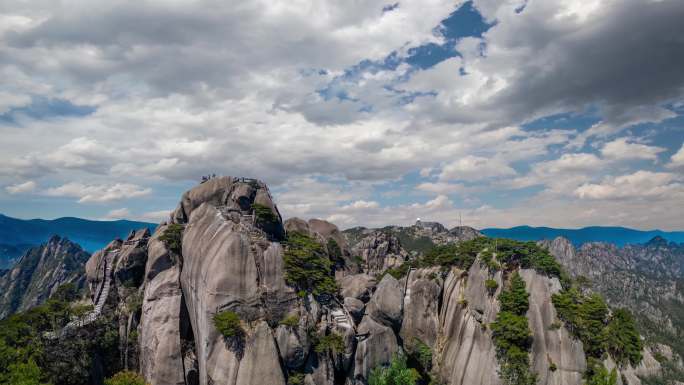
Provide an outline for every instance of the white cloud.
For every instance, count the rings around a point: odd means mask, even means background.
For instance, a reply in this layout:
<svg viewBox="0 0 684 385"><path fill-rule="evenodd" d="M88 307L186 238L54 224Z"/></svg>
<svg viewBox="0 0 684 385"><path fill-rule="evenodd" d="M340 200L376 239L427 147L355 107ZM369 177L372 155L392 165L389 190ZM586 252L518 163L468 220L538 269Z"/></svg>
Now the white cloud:
<svg viewBox="0 0 684 385"><path fill-rule="evenodd" d="M675 168L684 166L684 144L682 144L682 145L678 151L674 154L672 156L669 163L666 165L670 168Z"/></svg>
<svg viewBox="0 0 684 385"><path fill-rule="evenodd" d="M370 209L379 207L379 203L375 201L374 201L357 200L347 205L340 207L340 210L351 211Z"/></svg>
<svg viewBox="0 0 684 385"><path fill-rule="evenodd" d="M601 183L593 184L585 184L577 188L573 193L577 196L584 199L612 199L635 198L646 198L662 196L666 194L672 196L684 196L684 187L672 173L644 171L642 170L628 175L624 175L608 179Z"/></svg>
<svg viewBox="0 0 684 385"><path fill-rule="evenodd" d="M150 194L152 190L149 188L143 188L133 184L119 183L108 185L86 185L81 183L73 182L57 187L50 188L44 191L44 195L56 197L69 197L78 198L78 203L99 203L144 196Z"/></svg>
<svg viewBox="0 0 684 385"><path fill-rule="evenodd" d="M27 182L11 185L5 187L5 190L10 194L19 194L26 193L34 191L37 186L37 184L33 181L27 181Z"/></svg>
<svg viewBox="0 0 684 385"><path fill-rule="evenodd" d="M601 151L601 153L604 157L616 160L637 159L656 160L659 153L664 151L667 149L661 147L644 145L639 143L629 142L627 138L619 138L605 144Z"/></svg>
<svg viewBox="0 0 684 385"><path fill-rule="evenodd" d="M516 171L500 159L494 158L488 158L470 155L454 161L444 166L439 176L440 180L479 180L494 177L516 175Z"/></svg>
<svg viewBox="0 0 684 385"><path fill-rule="evenodd" d="M131 213L129 209L127 208L120 208L118 209L114 209L109 211L105 217L107 219L126 219L131 217Z"/></svg>

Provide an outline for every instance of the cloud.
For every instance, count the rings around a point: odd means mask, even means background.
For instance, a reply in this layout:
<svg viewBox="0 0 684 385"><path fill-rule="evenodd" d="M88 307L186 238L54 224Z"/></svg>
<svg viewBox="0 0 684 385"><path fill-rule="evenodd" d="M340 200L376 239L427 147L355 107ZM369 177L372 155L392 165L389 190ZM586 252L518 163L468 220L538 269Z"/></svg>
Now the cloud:
<svg viewBox="0 0 684 385"><path fill-rule="evenodd" d="M671 168L675 168L684 166L684 144L682 144L682 145L678 151L674 154L671 156L670 161L667 165L667 167Z"/></svg>
<svg viewBox="0 0 684 385"><path fill-rule="evenodd" d="M11 185L5 187L5 190L10 194L19 194L31 192L35 190L37 186L37 184L33 181L27 181L27 182Z"/></svg>
<svg viewBox="0 0 684 385"><path fill-rule="evenodd" d="M575 190L574 194L580 198L585 199L613 199L636 198L648 198L666 195L675 196L684 196L684 185L676 178L675 174L662 172L639 171L635 173L611 178L601 183L595 184L584 184Z"/></svg>
<svg viewBox="0 0 684 385"><path fill-rule="evenodd" d="M604 157L617 160L634 159L656 160L659 153L665 151L666 149L662 147L652 146L631 142L629 142L627 138L619 138L605 144L601 151L601 153Z"/></svg>
<svg viewBox="0 0 684 385"><path fill-rule="evenodd" d="M78 203L101 203L144 196L150 194L152 190L149 188L145 188L132 184L119 183L108 185L87 185L74 182L57 187L50 188L44 191L44 195L55 197L69 197L78 198Z"/></svg>
<svg viewBox="0 0 684 385"><path fill-rule="evenodd" d="M124 219L129 218L131 217L131 213L129 209L127 208L120 208L118 209L114 209L109 211L105 217L107 219Z"/></svg>
<svg viewBox="0 0 684 385"><path fill-rule="evenodd" d="M516 171L500 159L495 159L469 155L452 162L444 166L439 176L440 180L476 180L494 177L516 175Z"/></svg>
<svg viewBox="0 0 684 385"><path fill-rule="evenodd" d="M285 216L337 218L344 224L383 224L413 221L423 211L449 223L458 211L471 210L480 224L513 221L517 224L536 221L529 213L544 207L549 216L558 214L572 223L609 218L626 223L639 216L642 226L658 224L634 194L611 202L610 210L590 206L598 200L574 195L579 187L611 185L617 177L637 173L644 160L651 161L649 172L662 172L684 165L683 155L675 155L667 165L657 162L664 149L676 151L658 135L645 133L682 114L684 50L683 6L680 1L528 1L521 13L514 3L476 0L472 4L492 26L482 35L450 40L442 23L462 2L435 0L402 3L390 12L383 12L386 2L375 0L361 2L305 1L297 6L285 1L255 1L240 7L209 1L163 3L148 1L114 4L97 0L81 4L31 2L0 7L0 76L4 81L0 100L0 182L4 187L28 179L54 188L41 192L51 197L70 197L82 202L120 201L119 206L140 207L125 201L158 191L160 204L149 210L175 206L179 193L207 173L257 177L269 183ZM422 47L441 47L449 58L429 67L416 66L407 59ZM16 113L17 109L36 108L36 100L62 101L40 114ZM662 216L663 223L676 224L673 216L682 211L660 194L657 203L676 207ZM66 114L59 106L87 106L88 114ZM421 199L440 197L441 208L433 211ZM528 204L528 198L545 205Z"/></svg>

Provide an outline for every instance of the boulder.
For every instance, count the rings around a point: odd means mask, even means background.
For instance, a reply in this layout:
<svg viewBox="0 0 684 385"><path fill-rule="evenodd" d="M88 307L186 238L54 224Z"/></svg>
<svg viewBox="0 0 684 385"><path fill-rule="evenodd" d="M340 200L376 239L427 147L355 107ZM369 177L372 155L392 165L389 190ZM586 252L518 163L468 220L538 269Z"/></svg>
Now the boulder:
<svg viewBox="0 0 684 385"><path fill-rule="evenodd" d="M366 381L372 369L380 365L385 365L389 363L394 355L401 352L401 348L392 329L377 322L371 316L365 316L362 321L357 330L358 335L367 335L364 339L358 342L354 360L354 379L358 381Z"/></svg>
<svg viewBox="0 0 684 385"><path fill-rule="evenodd" d="M345 297L344 300L344 306L354 319L354 323L359 323L363 317L365 308L365 304L358 299L351 297Z"/></svg>
<svg viewBox="0 0 684 385"><path fill-rule="evenodd" d="M358 299L365 302L369 300L373 290L376 285L376 278L367 274L355 274L353 275L349 275L342 277L337 280L340 287L340 293L342 297L349 297Z"/></svg>
<svg viewBox="0 0 684 385"><path fill-rule="evenodd" d="M402 283L387 273L382 279L367 306L367 313L377 322L398 330L402 322L403 300L404 288Z"/></svg>

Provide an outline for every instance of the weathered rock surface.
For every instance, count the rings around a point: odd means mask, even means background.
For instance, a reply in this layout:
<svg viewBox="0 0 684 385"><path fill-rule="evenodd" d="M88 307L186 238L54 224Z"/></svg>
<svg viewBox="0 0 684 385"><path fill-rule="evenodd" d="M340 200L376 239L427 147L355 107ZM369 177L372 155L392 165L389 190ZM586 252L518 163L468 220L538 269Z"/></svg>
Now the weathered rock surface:
<svg viewBox="0 0 684 385"><path fill-rule="evenodd" d="M140 329L140 339L141 353L140 368L143 375L149 383L161 385L185 385L186 383L181 342L181 317L182 295L180 284L180 267L173 264L173 257L163 242L158 239L167 226L162 224L157 230L148 243L148 254L145 277L146 281L143 299Z"/></svg>
<svg viewBox="0 0 684 385"><path fill-rule="evenodd" d="M358 328L358 333L362 335L368 335L365 339L359 342L356 349L354 364L354 380L361 381L367 380L372 369L379 365L384 365L389 364L393 356L401 350L394 332L390 327L381 324L377 322L370 316L365 316Z"/></svg>
<svg viewBox="0 0 684 385"><path fill-rule="evenodd" d="M437 332L439 328L439 299L441 292L441 286L443 283L437 267L432 269L423 269L411 271L408 277L407 289L403 301L403 319L400 334L407 349L413 348L418 341L434 348L437 337Z"/></svg>
<svg viewBox="0 0 684 385"><path fill-rule="evenodd" d="M638 325L650 344L656 341L678 341L684 333L684 327L676 310L684 306L684 286L678 284L684 276L684 244L669 243L658 236L646 244L629 245L619 248L611 244L601 243L585 243L578 250L565 238L559 237L551 241L541 242L572 276L588 279L586 286L604 296L608 304L615 308L625 307L631 310L635 316ZM684 344L671 344L679 357L684 356Z"/></svg>
<svg viewBox="0 0 684 385"><path fill-rule="evenodd" d="M347 275L337 280L340 287L340 293L342 297L349 297L358 299L365 302L369 300L373 290L376 285L376 278L367 274L356 274L352 275Z"/></svg>
<svg viewBox="0 0 684 385"><path fill-rule="evenodd" d="M384 325L398 330L402 322L404 291L404 287L402 283L387 273L378 285L376 290L367 306L367 314L377 322Z"/></svg>
<svg viewBox="0 0 684 385"><path fill-rule="evenodd" d="M58 236L54 236L45 244L31 249L26 252L11 270L0 276L0 319L17 311L22 311L40 304L47 300L62 284L73 283L77 286L82 286L84 282L84 275L83 264L91 256L78 245Z"/></svg>
<svg viewBox="0 0 684 385"><path fill-rule="evenodd" d="M452 269L445 280L439 319L440 325L433 362L439 380L448 385L487 385L502 384L495 369L498 365L490 331L484 325L493 322L499 307L498 302L485 290L484 283L489 274L476 261L467 273L457 269ZM498 274L495 278L501 288L501 278Z"/></svg>
<svg viewBox="0 0 684 385"><path fill-rule="evenodd" d="M391 268L397 267L407 260L409 255L401 246L399 239L394 235L389 232L379 230L373 232L362 239L353 247L352 254L360 257L364 262L366 271L371 274L377 274Z"/></svg>
<svg viewBox="0 0 684 385"><path fill-rule="evenodd" d="M561 291L560 282L555 278L549 278L541 275L532 270L521 269L520 274L526 283L526 288L529 294L529 308L527 315L529 326L533 333L531 369L538 374L539 383L552 385L571 384L581 384L582 376L586 368L586 361L581 341L573 338L564 326L557 328L551 326L554 322L562 324L557 318L556 312L551 300L551 295ZM557 371L548 370L551 363L556 365Z"/></svg>

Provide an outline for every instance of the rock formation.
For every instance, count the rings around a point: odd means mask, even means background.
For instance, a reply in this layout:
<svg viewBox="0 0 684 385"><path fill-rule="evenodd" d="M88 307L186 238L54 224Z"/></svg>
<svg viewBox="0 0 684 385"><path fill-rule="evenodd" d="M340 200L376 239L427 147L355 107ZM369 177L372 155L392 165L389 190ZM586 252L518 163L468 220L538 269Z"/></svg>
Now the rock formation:
<svg viewBox="0 0 684 385"><path fill-rule="evenodd" d="M88 253L82 250L80 246L64 238L53 236L47 243L29 250L23 255L13 268L0 276L0 319L15 312L24 310L42 303L52 295L59 286L68 283L73 283L78 287L83 285L83 264L89 257Z"/></svg>
<svg viewBox="0 0 684 385"><path fill-rule="evenodd" d="M500 368L491 327L502 307L498 297L516 271L523 278L530 299L526 317L532 336L529 352L530 368L542 384L581 385L587 364L582 344L560 323L551 296L562 289L559 279L513 264L502 270L494 267L483 249L462 269L451 265L411 268L404 264L420 257L424 246L471 240L482 235L466 226L449 230L436 223L421 223L407 228L355 229L342 232L334 225L324 221L293 218L284 223L265 183L251 179L223 177L210 179L185 193L167 222L162 223L151 236L147 231L134 232L125 240L116 240L89 259L85 270L95 312L116 313L124 367L137 369L150 385L281 385L297 383L311 385L366 385L373 369L389 364L396 355L407 354L414 362L421 355L421 375L444 385L501 385ZM318 280L321 266L330 269L324 273L338 285L333 294L299 286L292 278L292 250L295 234L304 236L312 249L327 261L316 268L313 261L303 269ZM639 384L639 376L661 370L651 361L655 353L646 352L639 366L618 366L622 378L631 385ZM559 239L550 245L563 263L578 258L573 248ZM215 320L226 314L233 321L227 329ZM130 347L137 333L137 345Z"/></svg>

